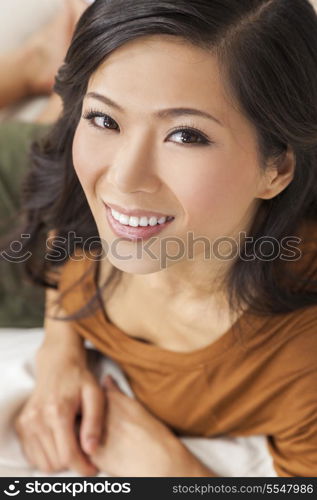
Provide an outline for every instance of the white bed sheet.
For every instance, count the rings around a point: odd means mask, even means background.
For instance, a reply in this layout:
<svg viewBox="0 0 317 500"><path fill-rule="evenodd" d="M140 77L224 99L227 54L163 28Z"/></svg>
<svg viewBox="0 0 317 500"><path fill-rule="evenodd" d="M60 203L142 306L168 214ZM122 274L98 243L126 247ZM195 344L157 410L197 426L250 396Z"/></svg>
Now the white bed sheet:
<svg viewBox="0 0 317 500"><path fill-rule="evenodd" d="M29 466L21 450L13 425L14 418L26 399L31 393L34 386L34 355L42 341L44 333L42 329L0 329L0 365L1 369L0 386L0 477L34 477L49 476L56 477L79 476L74 470L51 474L43 473ZM195 455L218 475L222 477L276 477L277 475L273 467L272 459L267 449L265 436L260 435L248 437L230 438L226 437L216 438L195 438L183 436L181 440ZM133 397L132 391L121 369L116 363L97 354L90 344L86 343L89 353L90 365L100 380L107 372L114 376L123 391L128 395ZM110 477L105 473L100 473L99 477Z"/></svg>

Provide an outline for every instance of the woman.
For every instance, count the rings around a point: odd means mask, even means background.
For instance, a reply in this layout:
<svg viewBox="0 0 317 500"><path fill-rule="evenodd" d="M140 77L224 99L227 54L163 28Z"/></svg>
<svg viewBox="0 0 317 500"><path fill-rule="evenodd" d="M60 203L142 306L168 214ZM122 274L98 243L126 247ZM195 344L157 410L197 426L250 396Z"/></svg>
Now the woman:
<svg viewBox="0 0 317 500"><path fill-rule="evenodd" d="M213 1L97 0L82 16L65 61L58 75L56 89L65 104L62 115L42 147L33 148L33 168L24 187L24 208L28 217L22 231L31 235L22 247L33 254L25 263L32 278L49 288L45 341L38 356L37 387L18 418L16 427L29 460L46 471L69 467L91 475L99 469L116 476L163 476L216 475L180 444L177 434L204 436L265 434L278 476L317 476L316 330L317 324L316 264L317 92L317 18L308 0L231 0ZM108 380L106 397L87 369L82 339L90 339L101 352L122 364L137 400L127 398ZM75 419L82 414L77 442ZM48 251L45 255L45 238L50 231Z"/></svg>

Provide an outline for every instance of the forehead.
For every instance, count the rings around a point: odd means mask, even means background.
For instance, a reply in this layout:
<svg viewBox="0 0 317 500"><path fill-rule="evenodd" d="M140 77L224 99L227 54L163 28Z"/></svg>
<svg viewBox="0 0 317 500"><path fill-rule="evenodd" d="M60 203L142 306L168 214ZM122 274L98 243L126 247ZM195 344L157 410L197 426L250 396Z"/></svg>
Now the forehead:
<svg viewBox="0 0 317 500"><path fill-rule="evenodd" d="M160 107L160 99L163 106L175 104L175 100L188 104L191 99L196 104L205 106L212 101L216 103L222 93L217 62L214 56L208 52L170 35L156 35L136 39L125 44L111 53L90 78L88 89L111 91L113 99L119 101L125 100L125 95L130 101L130 105L137 104L139 98L143 108L147 104L154 104ZM133 102L129 99L133 96Z"/></svg>

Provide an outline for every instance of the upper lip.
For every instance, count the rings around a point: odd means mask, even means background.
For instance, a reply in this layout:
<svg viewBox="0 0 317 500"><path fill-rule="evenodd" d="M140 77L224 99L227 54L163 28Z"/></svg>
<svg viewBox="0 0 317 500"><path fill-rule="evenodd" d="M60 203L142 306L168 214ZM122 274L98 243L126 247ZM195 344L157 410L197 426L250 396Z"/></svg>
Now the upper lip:
<svg viewBox="0 0 317 500"><path fill-rule="evenodd" d="M153 211L148 211L136 209L125 209L117 205L112 203L111 204L105 202L106 205L114 210L119 212L122 214L129 216L133 216L140 217L144 216L149 217L155 217L159 219L159 218L164 217L168 217L169 215L164 214Z"/></svg>

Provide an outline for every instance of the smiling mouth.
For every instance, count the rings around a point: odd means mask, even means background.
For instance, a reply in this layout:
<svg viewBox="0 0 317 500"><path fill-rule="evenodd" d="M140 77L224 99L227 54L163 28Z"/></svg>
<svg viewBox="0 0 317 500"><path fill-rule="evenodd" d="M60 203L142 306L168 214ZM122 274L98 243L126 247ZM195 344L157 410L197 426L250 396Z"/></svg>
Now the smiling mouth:
<svg viewBox="0 0 317 500"><path fill-rule="evenodd" d="M155 212L147 213L136 210L129 212L121 211L117 210L110 206L104 203L105 207L109 210L112 216L116 221L125 226L136 227L143 227L161 225L173 220L176 217L172 216L166 216L158 214Z"/></svg>
<svg viewBox="0 0 317 500"><path fill-rule="evenodd" d="M174 217L170 218L170 220L165 220L164 222L158 223L157 219L153 220L151 224L145 223L148 221L144 221L143 225L139 225L138 220L134 221L132 215L132 225L126 222L122 223L113 216L111 208L105 204L104 204L106 211L108 222L113 232L118 236L131 241L136 241L137 239L141 239L145 240L161 232L165 227L173 222Z"/></svg>
<svg viewBox="0 0 317 500"><path fill-rule="evenodd" d="M135 217L140 218L145 217L149 220L152 216L153 217L157 218L158 220L164 218L169 220L170 219L174 217L169 215L168 215L154 211L149 210L147 211L139 209L135 209L127 210L117 205L104 202L104 204L112 210L114 216L116 216L116 214L128 217Z"/></svg>

